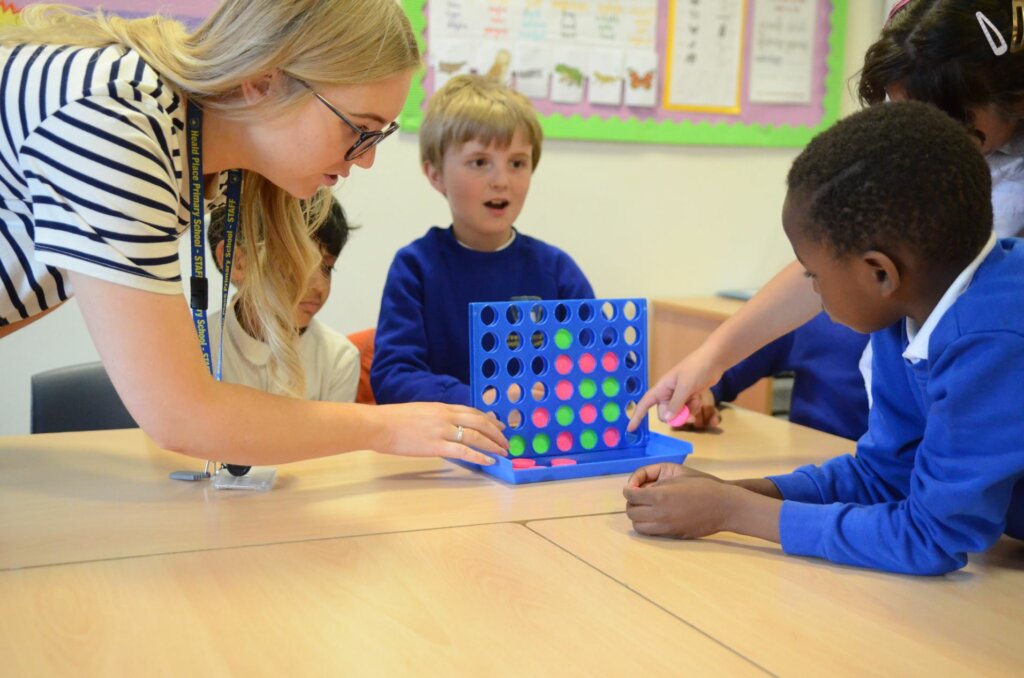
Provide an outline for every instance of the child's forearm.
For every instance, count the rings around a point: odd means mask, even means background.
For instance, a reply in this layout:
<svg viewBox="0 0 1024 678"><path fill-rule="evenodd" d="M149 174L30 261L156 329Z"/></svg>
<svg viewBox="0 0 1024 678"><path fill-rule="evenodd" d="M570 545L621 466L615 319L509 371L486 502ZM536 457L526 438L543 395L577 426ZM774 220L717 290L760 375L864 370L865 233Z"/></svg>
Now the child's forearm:
<svg viewBox="0 0 1024 678"><path fill-rule="evenodd" d="M725 508L722 530L755 537L776 543L780 543L780 517L782 505L781 498L772 497L743 487L737 484L732 484L724 494Z"/></svg>
<svg viewBox="0 0 1024 678"><path fill-rule="evenodd" d="M755 493L768 497L781 500L784 498L776 485L770 480L766 478L752 478L750 479L744 479L729 481L725 481L729 484L741 487Z"/></svg>
<svg viewBox="0 0 1024 678"><path fill-rule="evenodd" d="M712 332L700 349L723 371L743 360L765 345L802 325L814 317L821 309L821 303L810 282L803 275L803 267L797 262L793 262L783 269L733 315Z"/></svg>

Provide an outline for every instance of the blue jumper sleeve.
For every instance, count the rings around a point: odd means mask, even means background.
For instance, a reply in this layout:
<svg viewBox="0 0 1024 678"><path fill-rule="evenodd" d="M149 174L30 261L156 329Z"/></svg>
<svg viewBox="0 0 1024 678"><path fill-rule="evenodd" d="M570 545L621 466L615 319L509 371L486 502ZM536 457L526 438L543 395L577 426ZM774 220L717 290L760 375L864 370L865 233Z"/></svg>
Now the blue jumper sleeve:
<svg viewBox="0 0 1024 678"><path fill-rule="evenodd" d="M469 387L452 376L432 372L427 361L427 339L425 331L423 289L424 272L414 256L399 252L392 263L385 285L376 333L374 358L371 369L371 383L377 403L384 404L429 401L469 405L471 400Z"/></svg>
<svg viewBox="0 0 1024 678"><path fill-rule="evenodd" d="M787 553L820 557L841 563L912 574L942 574L964 566L968 553L985 550L1003 534L1015 486L1024 474L1024 452L1017 427L1006 425L1019 419L1020 404L1024 401L1024 385L1017 370L1006 369L1024 354L1024 337L1014 333L988 331L965 335L952 342L928 365L894 371L894 364L878 365L879 346L876 342L875 395L868 432L859 443L856 457L841 457L818 468L806 467L788 476L772 478L785 497L780 520L781 544Z"/></svg>
<svg viewBox="0 0 1024 678"><path fill-rule="evenodd" d="M711 388L716 403L733 401L739 394L762 378L769 377L788 369L787 363L793 343L793 333L791 332L766 345L724 373L720 381Z"/></svg>

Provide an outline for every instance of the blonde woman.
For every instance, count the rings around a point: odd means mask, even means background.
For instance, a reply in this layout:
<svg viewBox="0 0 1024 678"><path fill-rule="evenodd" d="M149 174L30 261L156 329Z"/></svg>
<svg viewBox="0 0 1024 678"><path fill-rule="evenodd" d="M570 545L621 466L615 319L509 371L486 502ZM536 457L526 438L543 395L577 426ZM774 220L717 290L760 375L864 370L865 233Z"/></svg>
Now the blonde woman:
<svg viewBox="0 0 1024 678"><path fill-rule="evenodd" d="M192 456L243 465L278 463L366 448L394 454L450 457L488 464L492 459L471 448L504 455L507 444L498 422L474 409L433 403L380 407L312 402L215 381L208 373L182 293L176 243L204 201L222 198L224 171L242 170L240 220L247 264L245 289L272 349L275 378L281 393L302 393L303 378L294 345L293 311L320 258L307 233L324 219L329 187L355 167L371 168L375 145L392 133L420 55L407 20L395 0L227 0L191 35L179 23L159 16L132 20L41 4L24 9L20 26L0 32L0 338L42 317L74 294L109 375L133 417L160 445ZM202 181L189 182L190 168L201 162Z"/></svg>

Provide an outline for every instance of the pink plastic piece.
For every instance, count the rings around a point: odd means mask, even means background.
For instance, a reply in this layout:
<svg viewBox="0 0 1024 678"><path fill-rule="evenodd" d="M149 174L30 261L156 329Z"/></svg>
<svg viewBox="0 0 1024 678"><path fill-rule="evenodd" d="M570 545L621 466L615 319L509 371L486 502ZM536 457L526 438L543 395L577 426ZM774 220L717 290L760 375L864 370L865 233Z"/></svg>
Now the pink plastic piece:
<svg viewBox="0 0 1024 678"><path fill-rule="evenodd" d="M555 388L556 396L561 400L565 401L571 398L573 394L573 386L571 382L567 380L562 380L557 383Z"/></svg>
<svg viewBox="0 0 1024 678"><path fill-rule="evenodd" d="M573 364L572 359L568 356L563 354L558 356L555 363L555 367L557 372L562 375L566 375L572 370Z"/></svg>
<svg viewBox="0 0 1024 678"><path fill-rule="evenodd" d="M532 423L538 428L544 428L550 423L550 415L545 408L538 408L532 412Z"/></svg>
<svg viewBox="0 0 1024 678"><path fill-rule="evenodd" d="M619 358L615 353L609 352L602 355L602 366L606 372L613 372L617 370L619 365Z"/></svg>
<svg viewBox="0 0 1024 678"><path fill-rule="evenodd" d="M585 353L578 359L578 364L582 372L588 374L592 373L596 367L596 360L593 355L589 353Z"/></svg>
<svg viewBox="0 0 1024 678"><path fill-rule="evenodd" d="M555 458L551 460L551 466L563 466L574 465L577 463L576 460L567 458Z"/></svg>
<svg viewBox="0 0 1024 678"><path fill-rule="evenodd" d="M680 412L668 422L670 426L677 428L683 426L687 421L690 415L690 411L688 407L684 405L684 406Z"/></svg>
<svg viewBox="0 0 1024 678"><path fill-rule="evenodd" d="M517 458L512 460L512 465L513 469L518 470L526 469L535 467L536 463L534 459L530 458Z"/></svg>
<svg viewBox="0 0 1024 678"><path fill-rule="evenodd" d="M563 452L567 452L571 450L573 445L573 437L571 433L567 431L561 431L556 438L556 444L559 450Z"/></svg>
<svg viewBox="0 0 1024 678"><path fill-rule="evenodd" d="M594 405L588 403L581 408L579 413L581 421L585 424L591 424L597 419L597 411Z"/></svg>

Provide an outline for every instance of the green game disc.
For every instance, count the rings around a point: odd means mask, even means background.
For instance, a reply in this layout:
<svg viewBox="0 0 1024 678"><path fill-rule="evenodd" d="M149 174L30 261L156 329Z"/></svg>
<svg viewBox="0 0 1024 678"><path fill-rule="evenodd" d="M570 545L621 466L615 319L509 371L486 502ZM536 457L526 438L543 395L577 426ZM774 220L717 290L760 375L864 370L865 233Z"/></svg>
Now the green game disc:
<svg viewBox="0 0 1024 678"><path fill-rule="evenodd" d="M581 396L587 399L593 398L596 393L597 389L595 382L591 379L585 379L580 382L578 389Z"/></svg>
<svg viewBox="0 0 1024 678"><path fill-rule="evenodd" d="M572 344L573 338L571 332L564 328L558 330L555 335L555 343L558 348L564 350L568 349Z"/></svg>
<svg viewBox="0 0 1024 678"><path fill-rule="evenodd" d="M616 396L620 391L619 381L611 377L606 377L602 383L602 390L605 396L610 398Z"/></svg>
<svg viewBox="0 0 1024 678"><path fill-rule="evenodd" d="M556 412L556 418L560 426L568 426L574 421L574 412L569 406L560 406Z"/></svg>
<svg viewBox="0 0 1024 678"><path fill-rule="evenodd" d="M544 454L548 452L550 448L550 440L547 434L538 434L533 440L532 444L534 451L538 454Z"/></svg>
<svg viewBox="0 0 1024 678"><path fill-rule="evenodd" d="M586 449L592 449L596 446L597 440L597 434L592 430L587 429L580 436L580 444Z"/></svg>
<svg viewBox="0 0 1024 678"><path fill-rule="evenodd" d="M521 456L525 450L525 442L522 436L515 435L509 439L509 452L511 456L516 457Z"/></svg>
<svg viewBox="0 0 1024 678"><path fill-rule="evenodd" d="M619 406L613 402L607 402L602 409L602 415L607 422L615 422L619 417L621 412Z"/></svg>

